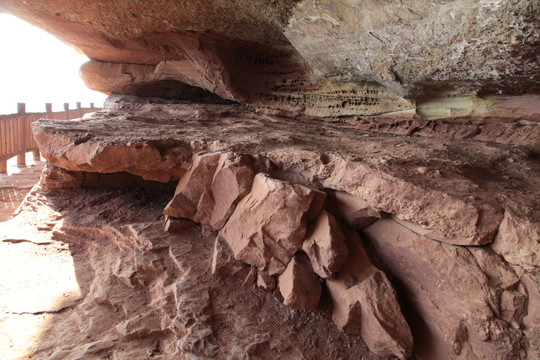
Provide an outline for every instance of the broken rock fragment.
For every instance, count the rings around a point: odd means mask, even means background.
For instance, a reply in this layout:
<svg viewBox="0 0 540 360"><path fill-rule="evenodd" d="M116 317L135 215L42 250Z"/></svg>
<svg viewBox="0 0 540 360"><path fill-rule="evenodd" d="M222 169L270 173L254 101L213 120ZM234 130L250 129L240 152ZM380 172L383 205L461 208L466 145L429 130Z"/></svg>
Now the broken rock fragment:
<svg viewBox="0 0 540 360"><path fill-rule="evenodd" d="M346 234L350 251L349 258L340 271L339 275L334 279L327 279L326 284L334 307L332 317L335 324L345 333L353 335L361 335L371 351L380 356L396 356L400 358L408 358L412 353L413 340L410 329L401 311L395 291L384 273L372 264L362 245L360 238L355 232L351 231Z"/></svg>
<svg viewBox="0 0 540 360"><path fill-rule="evenodd" d="M491 245L494 251L502 255L509 263L520 266L526 271L530 273L540 273L540 218L537 212L528 213L520 209L521 211L509 208L505 212L504 217L501 223L496 237L494 241Z"/></svg>
<svg viewBox="0 0 540 360"><path fill-rule="evenodd" d="M247 156L239 156L231 153L221 155L210 186L209 191L205 191L199 202L197 211L193 219L205 225L209 225L219 231L225 224L234 210L238 202L249 193L253 181L254 173L252 169L248 165L250 158Z"/></svg>
<svg viewBox="0 0 540 360"><path fill-rule="evenodd" d="M276 288L276 278L263 271L260 272L258 272L257 277L257 286L265 290L270 291L275 290Z"/></svg>
<svg viewBox="0 0 540 360"><path fill-rule="evenodd" d="M232 275L244 278L248 273L251 267L235 259L232 251L226 241L221 237L217 235L215 242L213 254L212 265L212 273L215 275Z"/></svg>
<svg viewBox="0 0 540 360"><path fill-rule="evenodd" d="M307 220L306 214L312 207L315 191L306 187L270 178L262 173L255 176L250 193L241 200L220 234L228 243L237 259L265 271L271 275L277 275L282 273L293 256L301 247L306 232Z"/></svg>
<svg viewBox="0 0 540 360"><path fill-rule="evenodd" d="M345 240L345 236L335 218L324 209L317 218L311 232L303 242L302 249L308 256L314 271L318 275L323 278L330 278L338 271L347 259L348 253L348 249Z"/></svg>
<svg viewBox="0 0 540 360"><path fill-rule="evenodd" d="M250 190L254 174L253 170L247 165L250 157L240 156L230 153L221 154L217 153L200 153L193 155L191 168L179 182L173 198L165 208L164 214L175 217L187 218L217 230L222 228L234 210L236 205Z"/></svg>
<svg viewBox="0 0 540 360"><path fill-rule="evenodd" d="M315 275L308 258L303 253L297 253L288 265L286 269L279 277L279 288L284 300L285 305L296 308L310 310L316 310L318 306L322 289L320 282Z"/></svg>
<svg viewBox="0 0 540 360"><path fill-rule="evenodd" d="M193 155L192 163L191 167L181 179L176 189L174 197L169 203L164 210L164 214L178 218L182 218L193 219L197 211L198 205L205 193L209 191L213 176L218 165L220 154L216 153L201 153Z"/></svg>
<svg viewBox="0 0 540 360"><path fill-rule="evenodd" d="M184 229L195 226L196 224L192 221L187 219L175 218L168 216L166 216L165 224L163 229L167 232L177 232L183 229Z"/></svg>

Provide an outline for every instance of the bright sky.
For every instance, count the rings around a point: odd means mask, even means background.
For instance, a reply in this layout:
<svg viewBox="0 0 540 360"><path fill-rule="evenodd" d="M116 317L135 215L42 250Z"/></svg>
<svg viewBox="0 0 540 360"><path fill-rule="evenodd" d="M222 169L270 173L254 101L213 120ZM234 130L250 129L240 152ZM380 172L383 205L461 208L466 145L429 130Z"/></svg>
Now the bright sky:
<svg viewBox="0 0 540 360"><path fill-rule="evenodd" d="M70 102L70 108L75 108L75 102L81 102L83 107L88 107L90 102L94 102L96 106L102 106L106 95L88 89L84 84L79 75L79 67L89 59L46 32L23 21L11 15L0 13L0 114L16 113L17 107L17 102L26 102L26 112L45 112L45 102L53 103L53 111L62 111L64 102Z"/></svg>

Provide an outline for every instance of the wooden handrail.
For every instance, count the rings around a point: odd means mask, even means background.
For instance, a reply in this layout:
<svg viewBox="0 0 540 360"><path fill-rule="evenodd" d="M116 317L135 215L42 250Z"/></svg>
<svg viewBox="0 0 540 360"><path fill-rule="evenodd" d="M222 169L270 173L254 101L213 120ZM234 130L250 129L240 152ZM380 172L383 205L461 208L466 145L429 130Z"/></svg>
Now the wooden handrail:
<svg viewBox="0 0 540 360"><path fill-rule="evenodd" d="M81 118L84 114L101 110L101 108L94 107L94 103L90 103L90 108L82 108L80 102L76 102L77 108L69 110L69 103L64 103L64 111L60 112L52 112L52 103L45 103L45 113L26 113L26 103L17 103L17 114L0 115L0 173L7 173L7 160L17 155L17 166L26 166L25 153L32 151L34 156L34 160L38 161L40 158L39 150L34 140L30 125L34 121L44 118L47 119L68 120L77 118Z"/></svg>

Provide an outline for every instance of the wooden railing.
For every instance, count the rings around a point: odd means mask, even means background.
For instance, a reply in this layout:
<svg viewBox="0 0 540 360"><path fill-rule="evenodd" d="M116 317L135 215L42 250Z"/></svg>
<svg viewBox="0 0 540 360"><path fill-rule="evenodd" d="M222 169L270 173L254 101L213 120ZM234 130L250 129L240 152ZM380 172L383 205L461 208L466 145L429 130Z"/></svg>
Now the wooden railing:
<svg viewBox="0 0 540 360"><path fill-rule="evenodd" d="M52 103L45 103L46 112L42 113L26 113L26 103L17 103L17 113L8 115L0 115L0 173L7 173L7 160L17 155L17 166L26 166L26 152L33 152L34 160L39 161L40 157L39 150L34 140L30 126L31 123L42 118L49 119L68 120L82 117L85 113L100 111L91 102L89 108L82 108L79 101L76 109L69 110L69 103L64 103L64 111L60 112L52 112Z"/></svg>

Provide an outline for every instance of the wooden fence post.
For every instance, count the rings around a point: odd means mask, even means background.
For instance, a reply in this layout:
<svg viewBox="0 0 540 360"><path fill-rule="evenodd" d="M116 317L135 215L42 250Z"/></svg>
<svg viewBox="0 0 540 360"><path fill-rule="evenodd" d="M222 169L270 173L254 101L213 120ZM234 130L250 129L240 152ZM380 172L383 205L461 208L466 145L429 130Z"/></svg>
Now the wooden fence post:
<svg viewBox="0 0 540 360"><path fill-rule="evenodd" d="M33 158L34 162L40 162L41 160L41 155L39 150L33 150ZM47 114L52 113L52 103L45 103L45 110ZM35 143L35 141L32 142ZM36 144L35 144L36 146L38 145Z"/></svg>
<svg viewBox="0 0 540 360"><path fill-rule="evenodd" d="M26 111L26 103L17 103L17 110L18 114L17 123L17 134L18 150L22 152L17 155L17 166L26 166L26 140L26 115L25 117Z"/></svg>
<svg viewBox="0 0 540 360"><path fill-rule="evenodd" d="M77 114L76 118L81 118L83 115L83 110L81 108L81 102L76 102Z"/></svg>
<svg viewBox="0 0 540 360"><path fill-rule="evenodd" d="M6 156L9 151L8 137L7 130L7 119L5 120L0 120L0 174L8 173L7 172L7 160Z"/></svg>
<svg viewBox="0 0 540 360"><path fill-rule="evenodd" d="M65 119L68 120L70 119L69 112L69 103L64 103L64 109L65 115Z"/></svg>
<svg viewBox="0 0 540 360"><path fill-rule="evenodd" d="M0 121L0 148L2 156L6 156L4 155L8 153L9 148L8 143L7 126L7 121ZM8 173L7 172L7 158L3 157L0 160L0 174Z"/></svg>

